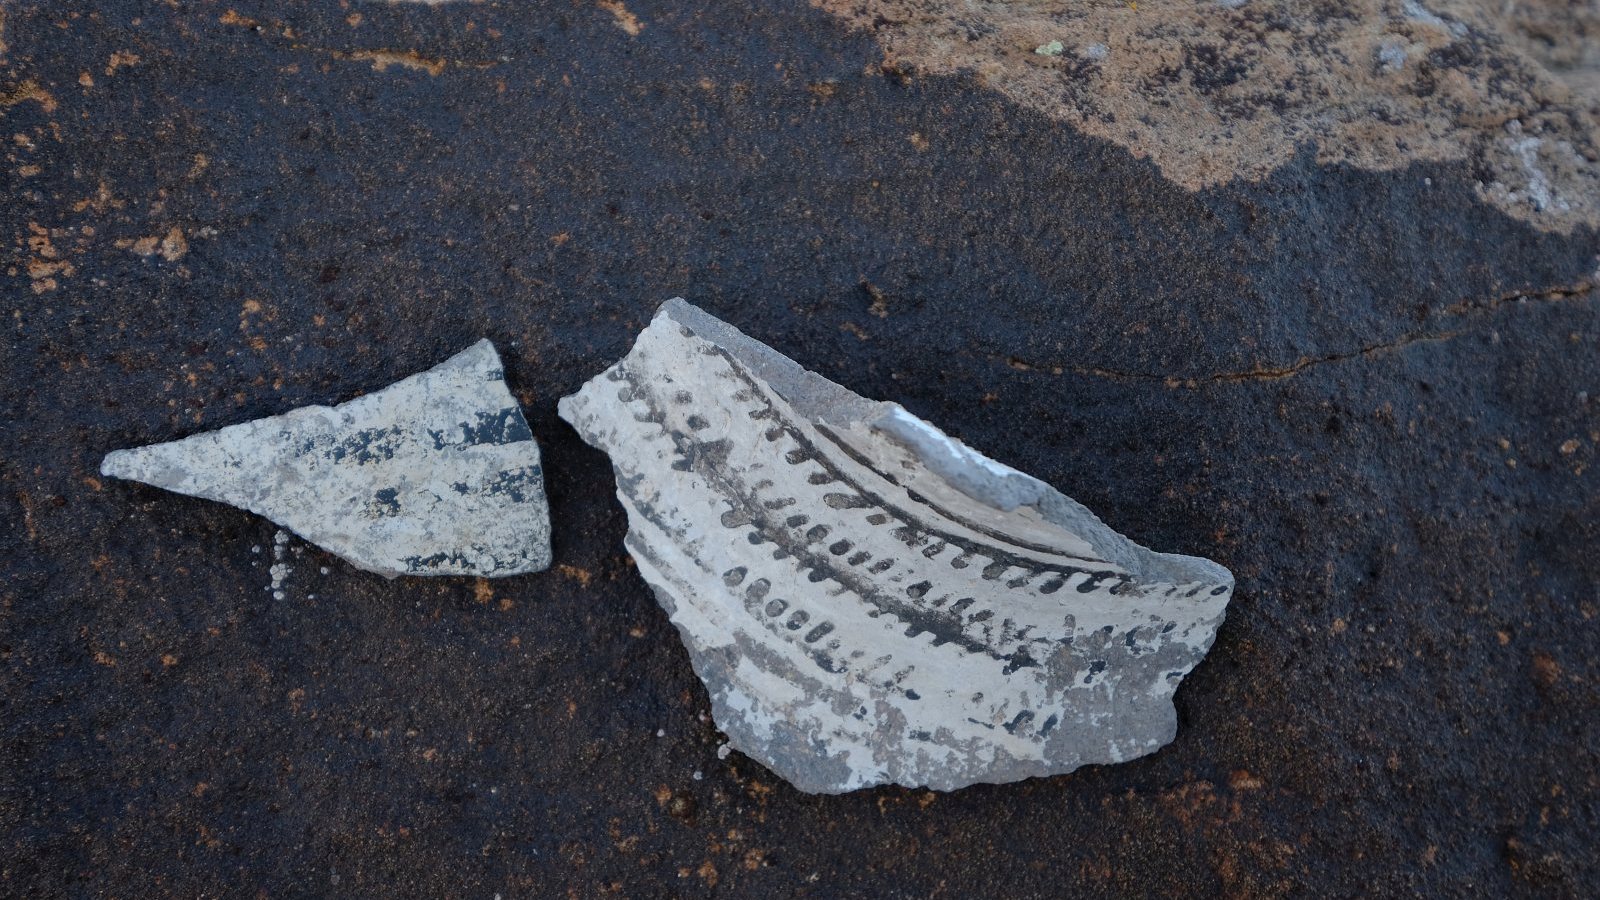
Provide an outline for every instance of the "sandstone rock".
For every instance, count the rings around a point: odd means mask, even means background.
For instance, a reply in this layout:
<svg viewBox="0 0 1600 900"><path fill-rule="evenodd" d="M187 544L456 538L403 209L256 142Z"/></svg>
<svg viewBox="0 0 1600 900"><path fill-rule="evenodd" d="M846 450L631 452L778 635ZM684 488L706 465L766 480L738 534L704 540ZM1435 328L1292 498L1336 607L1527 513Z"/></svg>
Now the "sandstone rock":
<svg viewBox="0 0 1600 900"><path fill-rule="evenodd" d="M1600 6L1552 0L1504 4L1495 0L1362 0L1333 7L1309 2L1150 0L1137 4L1083 4L1062 0L993 0L933 5L910 0L817 0L817 6L874 35L890 68L929 74L977 73L979 82L1015 101L1150 159L1169 180L1191 190L1264 178L1309 150L1321 162L1389 172L1422 161L1467 161L1479 176L1478 195L1507 214L1546 229L1566 231L1600 224L1600 44Z"/></svg>
<svg viewBox="0 0 1600 900"><path fill-rule="evenodd" d="M1232 575L1209 560L1152 552L1115 533L1086 509L1037 479L986 458L892 403L871 402L811 372L680 299L665 304L626 357L559 404L562 416L611 457L630 525L627 547L685 641L729 742L805 791L834 793L884 783L945 789L1070 771L1084 764L1118 762L1150 753L1175 737L1173 691L1211 645L1232 591Z"/></svg>
<svg viewBox="0 0 1600 900"><path fill-rule="evenodd" d="M549 523L538 447L515 399L504 384L502 365L491 343L485 339L434 368L335 407L312 406L167 443L110 453L101 465L102 474L228 503L264 516L363 569L385 575L458 575L503 576L543 570L550 562Z"/></svg>

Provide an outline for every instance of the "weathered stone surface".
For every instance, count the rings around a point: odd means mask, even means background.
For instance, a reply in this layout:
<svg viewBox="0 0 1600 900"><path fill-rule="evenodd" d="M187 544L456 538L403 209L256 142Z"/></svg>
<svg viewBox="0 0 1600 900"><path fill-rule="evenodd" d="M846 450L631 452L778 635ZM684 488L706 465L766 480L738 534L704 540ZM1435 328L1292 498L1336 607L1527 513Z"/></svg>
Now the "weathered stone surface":
<svg viewBox="0 0 1600 900"><path fill-rule="evenodd" d="M436 367L336 407L312 406L163 444L113 452L104 459L100 473L227 503L263 515L362 568L383 575L460 575L503 576L543 570L550 563L549 522L538 447L518 405L504 383L502 365L490 341L483 340Z"/></svg>
<svg viewBox="0 0 1600 900"><path fill-rule="evenodd" d="M1139 4L1086 4L1064 0L990 0L932 5L916 0L813 0L817 5L875 36L891 69L927 73L970 73L1007 97L1151 159L1167 178L1192 190L1235 180L1258 180L1309 150L1321 162L1392 171L1418 161L1468 161L1478 173L1478 194L1505 212L1544 228L1564 230L1600 224L1600 51L1600 6L1556 0L1361 0L1351 3L1148 0Z"/></svg>
<svg viewBox="0 0 1600 900"><path fill-rule="evenodd" d="M1177 729L1171 694L1213 642L1232 589L1232 575L1208 560L1152 552L1115 533L1085 508L1036 479L986 458L892 403L868 401L813 373L680 299L664 305L626 357L560 404L561 415L612 458L629 523L627 547L685 640L729 742L806 791L834 793L884 783L952 789L979 782L1005 782L1142 756L1169 742Z"/></svg>

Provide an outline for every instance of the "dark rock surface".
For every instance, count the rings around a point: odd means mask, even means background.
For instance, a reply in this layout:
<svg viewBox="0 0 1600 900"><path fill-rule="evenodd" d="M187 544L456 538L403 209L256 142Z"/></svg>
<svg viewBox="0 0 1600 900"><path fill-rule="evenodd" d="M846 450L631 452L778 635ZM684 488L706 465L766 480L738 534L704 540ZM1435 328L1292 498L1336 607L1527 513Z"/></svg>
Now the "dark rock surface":
<svg viewBox="0 0 1600 900"><path fill-rule="evenodd" d="M0 97L7 346L0 358L0 508L9 527L0 538L0 894L37 896L370 895L396 886L420 896L869 896L1591 894L1600 876L1600 537L1596 234L1539 232L1479 201L1465 166L1421 164L1384 174L1316 165L1311 151L1263 180L1185 192L1130 155L954 78L885 71L873 40L802 4L301 5L107 2L0 5ZM704 694L671 627L627 562L607 461L556 418L554 402L620 356L661 299L679 294L861 394L895 399L979 449L1060 487L1141 544L1218 559L1239 581L1215 648L1178 693L1179 738L1153 757L1048 779L941 794L887 788L838 797L804 797L738 753L720 761ZM272 526L246 512L95 477L106 450L174 438L384 386L488 334L545 452L556 567L504 582L382 580L307 547L288 555L282 602L266 593Z"/></svg>

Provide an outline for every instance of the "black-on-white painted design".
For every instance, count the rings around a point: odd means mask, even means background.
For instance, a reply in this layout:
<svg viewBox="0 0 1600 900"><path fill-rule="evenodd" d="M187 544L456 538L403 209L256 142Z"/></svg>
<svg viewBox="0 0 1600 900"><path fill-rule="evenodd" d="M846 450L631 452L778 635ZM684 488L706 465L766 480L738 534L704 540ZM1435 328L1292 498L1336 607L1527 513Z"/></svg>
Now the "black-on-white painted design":
<svg viewBox="0 0 1600 900"><path fill-rule="evenodd" d="M1151 752L1175 737L1173 691L1211 645L1232 591L1232 575L1209 560L1151 552L1111 530L1083 507L1036 479L986 458L893 404L868 401L811 372L680 299L665 304L625 358L560 403L560 415L611 456L630 527L626 545L682 636L730 743L807 792L839 792L886 783L942 789L1066 772L1085 764L1123 761Z"/></svg>
<svg viewBox="0 0 1600 900"><path fill-rule="evenodd" d="M492 344L485 339L434 368L335 407L312 406L172 442L110 453L102 463L101 473L238 506L264 516L363 569L385 575L457 575L504 576L543 570L550 564L550 529L538 447L519 407L504 382L502 365Z"/></svg>

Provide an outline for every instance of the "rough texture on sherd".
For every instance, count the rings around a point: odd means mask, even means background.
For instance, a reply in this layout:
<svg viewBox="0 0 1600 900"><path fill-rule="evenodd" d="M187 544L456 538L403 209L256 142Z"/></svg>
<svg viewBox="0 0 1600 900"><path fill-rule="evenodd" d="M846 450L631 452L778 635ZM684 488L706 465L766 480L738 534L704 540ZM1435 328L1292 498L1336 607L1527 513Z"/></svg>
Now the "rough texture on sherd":
<svg viewBox="0 0 1600 900"><path fill-rule="evenodd" d="M611 457L630 524L627 547L679 630L712 699L714 718L733 744L805 791L835 793L885 783L946 789L1071 771L1081 765L1131 760L1169 743L1177 731L1172 692L1211 645L1232 591L1232 575L1209 560L1150 552L1111 530L1083 507L1036 479L986 458L891 403L871 402L811 372L680 299L665 304L625 358L560 403L561 415Z"/></svg>
<svg viewBox="0 0 1600 900"><path fill-rule="evenodd" d="M102 462L101 473L241 507L264 516L363 569L384 575L455 575L504 576L544 570L550 563L549 522L538 447L519 407L503 381L503 367L491 343L485 339L434 368L335 407L313 406L164 444L113 452Z"/></svg>

